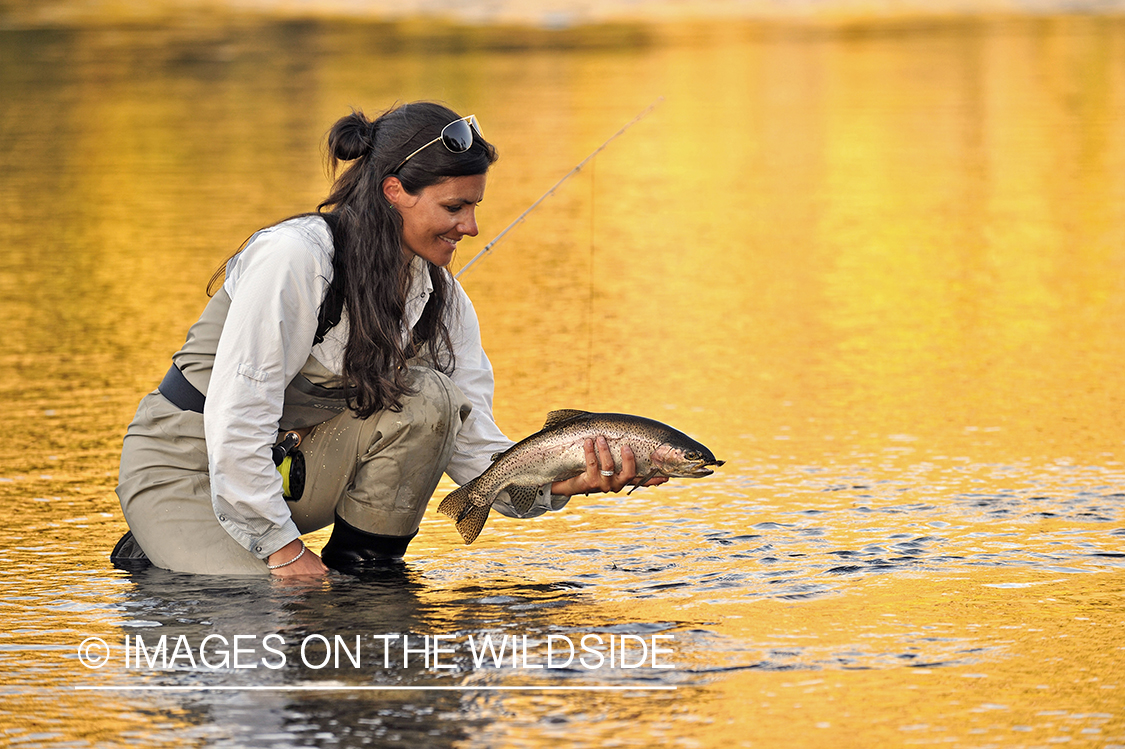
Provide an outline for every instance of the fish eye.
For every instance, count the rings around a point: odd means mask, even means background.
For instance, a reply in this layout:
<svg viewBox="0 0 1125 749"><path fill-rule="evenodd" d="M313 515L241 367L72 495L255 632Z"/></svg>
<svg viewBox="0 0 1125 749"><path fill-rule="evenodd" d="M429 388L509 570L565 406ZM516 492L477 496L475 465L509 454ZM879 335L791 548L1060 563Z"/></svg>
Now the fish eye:
<svg viewBox="0 0 1125 749"><path fill-rule="evenodd" d="M685 458L692 461L696 460L700 460L702 457L701 452L692 450L685 453Z"/></svg>

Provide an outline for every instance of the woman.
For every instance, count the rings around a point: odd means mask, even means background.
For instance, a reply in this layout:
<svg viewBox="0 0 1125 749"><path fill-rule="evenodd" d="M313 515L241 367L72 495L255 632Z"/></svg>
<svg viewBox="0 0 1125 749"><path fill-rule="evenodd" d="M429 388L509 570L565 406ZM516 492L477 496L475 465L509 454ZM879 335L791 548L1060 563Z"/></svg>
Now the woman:
<svg viewBox="0 0 1125 749"><path fill-rule="evenodd" d="M165 569L199 573L307 576L403 556L443 471L463 484L487 469L490 455L511 446L492 418L493 374L481 346L478 321L468 297L446 268L460 239L478 234L475 216L496 151L482 136L474 116L462 117L440 105L422 102L391 109L371 122L358 111L337 121L327 138L333 174L345 165L319 212L295 217L257 232L227 264L225 279L190 332L159 389L143 399L125 437L117 491L130 531L114 551L114 559L145 558ZM528 517L564 506L572 494L619 490L635 478L635 462L626 449L619 471L603 437L586 445L587 472L543 488ZM271 449L289 429L300 432L307 473L301 498L287 502ZM333 523L333 532L320 557L305 548L299 536ZM520 515L502 495L494 507L511 517Z"/></svg>

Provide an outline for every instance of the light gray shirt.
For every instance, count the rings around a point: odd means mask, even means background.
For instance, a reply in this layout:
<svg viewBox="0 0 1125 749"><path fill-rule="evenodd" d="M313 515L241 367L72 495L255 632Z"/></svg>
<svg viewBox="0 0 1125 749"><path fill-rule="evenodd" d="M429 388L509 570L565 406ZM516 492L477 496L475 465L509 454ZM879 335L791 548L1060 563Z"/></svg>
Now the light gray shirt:
<svg viewBox="0 0 1125 749"><path fill-rule="evenodd" d="M281 478L273 464L271 449L276 440L286 385L298 374L310 355L336 375L341 373L348 328L346 315L314 346L319 310L333 277L333 241L324 219L311 216L292 219L261 231L228 263L224 288L232 301L217 348L205 404L204 419L214 509L225 529L245 547L263 559L300 535L282 495ZM490 457L514 444L497 427L492 414L493 370L482 346L478 318L464 289L454 279L451 313L446 320L456 364L451 376L473 407L457 437L447 473L459 486L480 475L490 464ZM411 281L402 328L404 339L418 321L433 290L425 260L416 256L410 265ZM532 517L564 507L569 497L552 496L548 485L541 488L535 507L521 515L503 493L493 507L510 517Z"/></svg>

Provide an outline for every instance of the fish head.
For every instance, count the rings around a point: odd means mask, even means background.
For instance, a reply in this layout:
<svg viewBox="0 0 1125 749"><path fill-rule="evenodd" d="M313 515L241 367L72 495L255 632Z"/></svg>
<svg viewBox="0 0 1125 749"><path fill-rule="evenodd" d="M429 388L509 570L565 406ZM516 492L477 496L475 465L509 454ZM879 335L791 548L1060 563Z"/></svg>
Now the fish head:
<svg viewBox="0 0 1125 749"><path fill-rule="evenodd" d="M654 469L658 469L661 474L670 477L699 478L710 475L714 472L709 466L722 466L725 461L717 460L708 448L694 441L681 444L664 442L650 455L649 460Z"/></svg>

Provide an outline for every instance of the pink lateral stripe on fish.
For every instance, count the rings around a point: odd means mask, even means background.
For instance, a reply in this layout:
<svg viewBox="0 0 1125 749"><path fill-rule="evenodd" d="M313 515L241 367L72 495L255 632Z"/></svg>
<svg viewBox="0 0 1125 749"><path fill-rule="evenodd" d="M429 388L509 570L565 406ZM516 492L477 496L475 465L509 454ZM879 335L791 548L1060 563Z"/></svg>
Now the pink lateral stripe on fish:
<svg viewBox="0 0 1125 749"><path fill-rule="evenodd" d="M714 473L708 466L721 466L725 462L716 459L708 448L679 431L661 422L638 416L613 413L593 413L575 410L557 410L550 413L543 428L494 457L493 464L480 475L446 496L437 508L439 512L453 518L466 546L477 538L487 519L493 503L502 491L507 491L514 505L521 513L530 510L542 485L575 477L586 470L584 444L586 439L605 436L617 465L621 465L621 446L628 444L636 457L637 486L658 476L698 478Z"/></svg>

